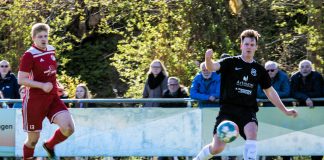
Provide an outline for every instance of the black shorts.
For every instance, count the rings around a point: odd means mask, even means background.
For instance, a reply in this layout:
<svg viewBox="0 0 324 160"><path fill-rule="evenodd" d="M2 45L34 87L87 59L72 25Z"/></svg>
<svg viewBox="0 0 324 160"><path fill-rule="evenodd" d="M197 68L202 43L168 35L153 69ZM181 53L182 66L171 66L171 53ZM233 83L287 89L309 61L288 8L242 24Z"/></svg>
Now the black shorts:
<svg viewBox="0 0 324 160"><path fill-rule="evenodd" d="M240 136L246 140L246 136L244 132L244 126L250 122L255 122L257 126L258 124L257 118L255 112L248 112L234 113L220 111L218 117L217 115L216 121L213 132L214 136L217 132L217 127L221 122L225 120L229 120L232 121L238 125L240 135L242 135Z"/></svg>

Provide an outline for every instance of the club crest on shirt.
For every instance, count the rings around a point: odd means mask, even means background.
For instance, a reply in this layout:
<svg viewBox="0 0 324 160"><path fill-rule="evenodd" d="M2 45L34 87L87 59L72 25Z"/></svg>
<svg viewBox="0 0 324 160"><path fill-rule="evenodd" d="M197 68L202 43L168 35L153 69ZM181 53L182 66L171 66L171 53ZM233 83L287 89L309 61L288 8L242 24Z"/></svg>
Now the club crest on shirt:
<svg viewBox="0 0 324 160"><path fill-rule="evenodd" d="M256 69L252 68L251 71L251 75L253 76L257 76L257 72Z"/></svg>
<svg viewBox="0 0 324 160"><path fill-rule="evenodd" d="M51 55L51 58L54 62L56 59L54 55Z"/></svg>

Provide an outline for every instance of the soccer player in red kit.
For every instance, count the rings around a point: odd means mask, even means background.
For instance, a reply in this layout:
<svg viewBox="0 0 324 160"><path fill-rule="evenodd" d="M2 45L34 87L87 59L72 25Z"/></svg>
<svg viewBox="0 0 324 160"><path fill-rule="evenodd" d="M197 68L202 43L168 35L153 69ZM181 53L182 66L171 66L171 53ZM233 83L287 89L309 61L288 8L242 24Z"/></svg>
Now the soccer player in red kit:
<svg viewBox="0 0 324 160"><path fill-rule="evenodd" d="M55 57L55 48L48 44L48 38L50 27L46 24L42 23L38 23L33 26L31 32L32 39L34 43L24 54L21 59L18 75L18 83L21 85L27 86L26 95L23 100L22 110L23 118L23 128L28 134L27 139L24 144L23 149L23 159L33 159L34 148L37 143L40 136L40 132L42 129L42 121L47 117L51 123L57 124L59 128L58 128L50 139L43 143L43 147L47 152L49 159L56 159L54 148L55 145L67 139L74 131L74 123L71 115L64 103L60 99L57 93L56 73L57 65Z"/></svg>

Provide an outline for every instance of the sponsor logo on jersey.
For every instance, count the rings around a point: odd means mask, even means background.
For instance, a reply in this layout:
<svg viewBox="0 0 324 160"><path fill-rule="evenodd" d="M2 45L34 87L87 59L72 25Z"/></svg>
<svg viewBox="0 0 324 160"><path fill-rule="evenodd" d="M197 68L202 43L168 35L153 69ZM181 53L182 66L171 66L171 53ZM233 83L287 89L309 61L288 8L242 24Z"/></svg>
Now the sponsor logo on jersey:
<svg viewBox="0 0 324 160"><path fill-rule="evenodd" d="M45 74L48 76L55 74L56 74L56 70L54 66L52 65L50 65L48 70L44 71L44 75Z"/></svg>
<svg viewBox="0 0 324 160"><path fill-rule="evenodd" d="M252 93L252 91L247 89L239 88L235 88L235 90L239 91L237 92L242 94L251 95Z"/></svg>
<svg viewBox="0 0 324 160"><path fill-rule="evenodd" d="M250 83L243 81L239 81L239 79L236 83L237 86L245 87L252 88L255 86L251 83Z"/></svg>
<svg viewBox="0 0 324 160"><path fill-rule="evenodd" d="M243 76L243 81L248 81L248 76Z"/></svg>
<svg viewBox="0 0 324 160"><path fill-rule="evenodd" d="M43 60L41 57L40 62L44 62L44 58Z"/></svg>

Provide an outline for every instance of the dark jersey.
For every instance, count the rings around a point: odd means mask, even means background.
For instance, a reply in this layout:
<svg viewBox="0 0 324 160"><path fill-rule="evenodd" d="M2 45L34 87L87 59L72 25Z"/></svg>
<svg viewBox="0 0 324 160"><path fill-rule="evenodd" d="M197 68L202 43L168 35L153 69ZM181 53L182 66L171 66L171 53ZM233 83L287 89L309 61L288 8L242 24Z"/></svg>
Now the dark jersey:
<svg viewBox="0 0 324 160"><path fill-rule="evenodd" d="M264 67L254 61L251 63L244 62L240 56L236 56L234 57L230 57L219 61L221 67L219 71L221 74L221 94L220 96L221 110L226 111L231 111L235 110L239 112L242 111L248 111L257 112L258 110L256 99L257 95L257 89L259 84L263 89L271 88L271 81L269 76Z"/></svg>

